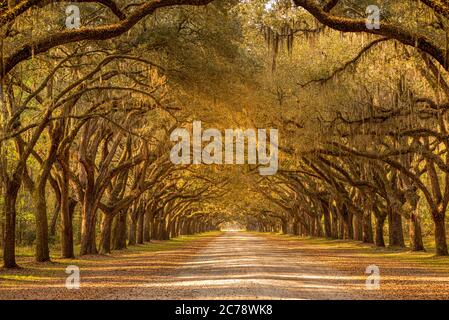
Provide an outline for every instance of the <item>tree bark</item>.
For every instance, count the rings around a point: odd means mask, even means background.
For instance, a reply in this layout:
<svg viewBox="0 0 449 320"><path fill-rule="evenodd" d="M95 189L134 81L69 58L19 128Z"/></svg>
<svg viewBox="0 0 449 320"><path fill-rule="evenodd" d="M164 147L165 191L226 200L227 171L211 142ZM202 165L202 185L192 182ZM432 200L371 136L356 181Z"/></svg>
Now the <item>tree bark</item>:
<svg viewBox="0 0 449 320"><path fill-rule="evenodd" d="M353 218L354 224L354 240L361 241L363 241L363 218L362 214L358 213L357 213L355 214L354 215L354 220Z"/></svg>
<svg viewBox="0 0 449 320"><path fill-rule="evenodd" d="M114 221L113 234L113 249L118 250L125 249L126 247L126 211L122 211L115 217Z"/></svg>
<svg viewBox="0 0 449 320"><path fill-rule="evenodd" d="M338 239L344 239L345 237L345 224L344 217L340 216L340 219L338 221Z"/></svg>
<svg viewBox="0 0 449 320"><path fill-rule="evenodd" d="M317 215L315 218L315 224L316 232L315 232L317 237L323 237L323 232L320 216Z"/></svg>
<svg viewBox="0 0 449 320"><path fill-rule="evenodd" d="M46 205L45 182L39 181L34 193L33 194L33 198L35 206L36 226L36 249L35 258L37 262L41 262L50 261L50 257L48 239L48 223Z"/></svg>
<svg viewBox="0 0 449 320"><path fill-rule="evenodd" d="M387 216L383 215L378 214L380 215L375 215L376 224L375 241L376 242L374 242L377 247L385 247L385 244L383 230L386 217Z"/></svg>
<svg viewBox="0 0 449 320"><path fill-rule="evenodd" d="M145 212L139 212L137 224L137 243L139 244L143 244L144 242L144 220Z"/></svg>
<svg viewBox="0 0 449 320"><path fill-rule="evenodd" d="M160 240L169 240L169 233L168 233L166 220L165 218L161 218L159 221L160 227Z"/></svg>
<svg viewBox="0 0 449 320"><path fill-rule="evenodd" d="M348 210L346 206L344 206L343 213L344 213L343 218L344 216L344 234L343 239L352 239L354 238L353 219L353 214Z"/></svg>
<svg viewBox="0 0 449 320"><path fill-rule="evenodd" d="M55 237L56 233L56 230L58 215L60 215L61 207L61 201L60 196L57 196L57 197L51 220L49 231L49 236L51 237Z"/></svg>
<svg viewBox="0 0 449 320"><path fill-rule="evenodd" d="M101 229L100 246L100 253L103 254L110 254L111 252L111 238L112 232L113 214L109 213L103 213Z"/></svg>
<svg viewBox="0 0 449 320"><path fill-rule="evenodd" d="M143 237L144 242L150 242L151 236L151 212L147 211L146 211L144 215L144 224Z"/></svg>
<svg viewBox="0 0 449 320"><path fill-rule="evenodd" d="M97 209L92 198L91 199L92 195L88 192L86 192L84 201L83 206L81 226L81 242L80 255L95 254L97 253L95 237L96 215Z"/></svg>
<svg viewBox="0 0 449 320"><path fill-rule="evenodd" d="M425 251L424 245L423 243L421 225L419 216L414 212L412 212L410 218L409 232L410 234L410 246L412 251Z"/></svg>
<svg viewBox="0 0 449 320"><path fill-rule="evenodd" d="M133 217L133 215L130 220L129 234L128 237L128 245L134 245L136 244L136 240L137 222L137 217Z"/></svg>
<svg viewBox="0 0 449 320"><path fill-rule="evenodd" d="M288 234L288 220L286 219L282 219L282 233L284 234Z"/></svg>
<svg viewBox="0 0 449 320"><path fill-rule="evenodd" d="M295 216L293 224L293 235L294 235L298 236L300 233L299 227L300 223L297 217Z"/></svg>
<svg viewBox="0 0 449 320"><path fill-rule="evenodd" d="M402 226L402 219L401 215L397 213L393 210L390 208L388 213L389 233L389 246L392 247L405 247L405 245Z"/></svg>
<svg viewBox="0 0 449 320"><path fill-rule="evenodd" d="M331 219L332 219L331 224L331 237L335 239L339 238L339 231L338 233L339 228L339 224L338 217L336 213L332 212Z"/></svg>
<svg viewBox="0 0 449 320"><path fill-rule="evenodd" d="M371 212L369 210L368 213L363 214L363 237L362 241L365 243L374 243L373 233Z"/></svg>
<svg viewBox="0 0 449 320"><path fill-rule="evenodd" d="M73 224L72 226L73 212L77 203L77 202L69 197L69 178L67 170L63 165L59 181L60 182L61 198L60 214L61 216L61 254L63 258L74 258ZM65 158L68 162L68 153Z"/></svg>
<svg viewBox="0 0 449 320"><path fill-rule="evenodd" d="M324 221L323 219L324 225L324 229L326 239L327 238L332 238L332 231L330 218L330 214L328 208L327 208L323 211Z"/></svg>
<svg viewBox="0 0 449 320"><path fill-rule="evenodd" d="M439 47L426 35L422 33L419 33L402 28L400 25L381 21L381 25L379 29L368 29L366 26L366 19L356 19L337 16L323 10L317 2L313 0L294 0L295 5L302 7L314 16L321 23L333 29L344 32L361 32L381 35L391 39L395 39L406 45L418 48L430 55L438 61L444 69L448 70L445 50L443 46ZM430 0L424 0L428 2Z"/></svg>
<svg viewBox="0 0 449 320"><path fill-rule="evenodd" d="M448 255L448 251L446 235L446 230L445 226L444 215L437 213L433 213L435 228L435 235L436 255L441 256L446 256Z"/></svg>
<svg viewBox="0 0 449 320"><path fill-rule="evenodd" d="M5 228L5 209L4 205L1 209L0 207L0 247L3 251L4 246ZM0 188L0 195L1 193L3 197L5 194L1 185Z"/></svg>
<svg viewBox="0 0 449 320"><path fill-rule="evenodd" d="M3 253L3 260L5 268L15 268L19 266L16 264L15 255L15 243L16 221L16 203L17 199L18 191L20 187L20 183L16 180L7 181L5 187L4 199L5 203L5 231Z"/></svg>
<svg viewBox="0 0 449 320"><path fill-rule="evenodd" d="M315 237L316 235L316 226L315 228L316 219L311 217L309 217L310 225L310 234L308 235Z"/></svg>

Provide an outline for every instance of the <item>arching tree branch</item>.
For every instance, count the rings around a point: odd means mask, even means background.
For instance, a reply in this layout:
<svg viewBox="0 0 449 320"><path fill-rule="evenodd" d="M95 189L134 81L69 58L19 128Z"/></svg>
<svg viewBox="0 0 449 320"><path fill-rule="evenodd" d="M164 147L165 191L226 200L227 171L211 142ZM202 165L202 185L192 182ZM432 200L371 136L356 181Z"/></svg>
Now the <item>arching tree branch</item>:
<svg viewBox="0 0 449 320"><path fill-rule="evenodd" d="M19 63L29 58L33 55L40 54L60 45L86 40L107 40L121 35L129 30L140 21L147 16L153 14L155 10L160 8L181 5L193 5L197 6L206 5L213 0L156 0L143 4L125 19L117 23L96 27L89 27L72 30L68 30L56 33L33 43L28 43L9 56L5 58L3 66L0 71L2 78L7 74ZM30 0L23 3L40 2Z"/></svg>
<svg viewBox="0 0 449 320"><path fill-rule="evenodd" d="M323 24L333 29L344 32L361 32L380 35L393 39L395 39L406 45L418 48L434 58L448 71L448 65L446 59L445 49L437 45L430 39L424 35L414 32L410 30L406 30L394 24L380 21L380 29L368 29L366 26L366 19L356 19L340 17L327 12L314 1L312 0L294 0L294 3L298 6L302 7Z"/></svg>

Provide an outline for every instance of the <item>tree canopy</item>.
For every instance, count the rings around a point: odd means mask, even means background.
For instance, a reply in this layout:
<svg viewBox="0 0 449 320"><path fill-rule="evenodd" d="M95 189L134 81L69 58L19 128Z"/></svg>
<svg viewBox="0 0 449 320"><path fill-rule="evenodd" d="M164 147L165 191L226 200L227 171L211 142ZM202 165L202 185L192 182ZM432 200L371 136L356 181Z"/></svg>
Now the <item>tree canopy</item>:
<svg viewBox="0 0 449 320"><path fill-rule="evenodd" d="M68 29L65 25L67 2L55 0L0 0L1 55L0 128L0 228L5 268L16 267L15 246L34 245L37 262L50 261L50 250L58 250L65 259L88 254L107 253L133 244L207 231L236 223L249 230L268 231L362 241L380 246L408 246L415 251L424 250L423 237L433 236L437 255L448 255L446 224L449 201L449 133L448 33L449 5L446 1L427 0L415 1L375 0L382 17L379 29L366 28L366 7L374 1L319 0L174 0L146 1L80 0L71 2L80 8L81 28ZM171 133L177 128L191 129L193 120L201 120L205 129L278 128L279 167L276 175L260 176L257 164L229 165L175 164L170 161Z"/></svg>

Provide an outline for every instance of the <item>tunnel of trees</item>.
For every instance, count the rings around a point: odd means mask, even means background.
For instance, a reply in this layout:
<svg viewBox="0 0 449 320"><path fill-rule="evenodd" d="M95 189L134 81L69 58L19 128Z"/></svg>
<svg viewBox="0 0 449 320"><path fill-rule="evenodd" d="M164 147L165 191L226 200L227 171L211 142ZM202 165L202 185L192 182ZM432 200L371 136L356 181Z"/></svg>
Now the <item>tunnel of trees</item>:
<svg viewBox="0 0 449 320"><path fill-rule="evenodd" d="M338 0L213 0L72 0L80 8L81 28L68 30L65 25L67 2L56 0L0 0L1 49L0 134L0 245L5 268L16 267L16 246L34 246L36 262L49 261L51 249L65 258L89 254L103 254L132 245L218 229L224 224L236 221L250 230L361 241L379 246L408 247L414 251L425 250L423 238L432 236L437 255L448 255L446 223L449 200L449 74L449 2L433 0L362 0L358 1ZM197 118L210 128L279 128L279 170L272 176L260 176L256 165L174 165L170 160L170 133L177 127L187 127ZM382 9L380 29L366 28L366 8L374 2Z"/></svg>

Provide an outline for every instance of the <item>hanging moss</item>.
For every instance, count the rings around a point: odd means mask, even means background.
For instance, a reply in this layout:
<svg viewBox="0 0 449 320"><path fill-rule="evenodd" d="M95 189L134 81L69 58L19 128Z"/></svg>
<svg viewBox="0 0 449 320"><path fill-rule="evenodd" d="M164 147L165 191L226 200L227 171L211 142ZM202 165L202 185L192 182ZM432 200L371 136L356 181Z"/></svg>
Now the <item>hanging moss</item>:
<svg viewBox="0 0 449 320"><path fill-rule="evenodd" d="M268 53L271 57L272 61L272 70L275 71L276 67L276 61L281 49L285 49L287 53L291 56L293 51L294 37L295 30L288 24L284 24L280 29L280 31L275 30L269 26L263 25L260 30L264 38L265 43L268 49Z"/></svg>

